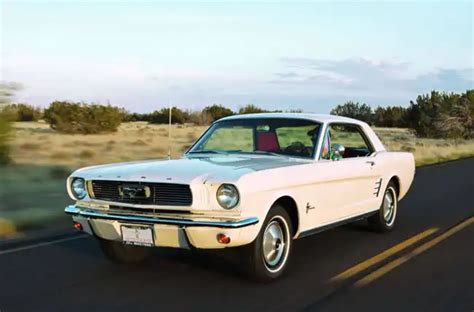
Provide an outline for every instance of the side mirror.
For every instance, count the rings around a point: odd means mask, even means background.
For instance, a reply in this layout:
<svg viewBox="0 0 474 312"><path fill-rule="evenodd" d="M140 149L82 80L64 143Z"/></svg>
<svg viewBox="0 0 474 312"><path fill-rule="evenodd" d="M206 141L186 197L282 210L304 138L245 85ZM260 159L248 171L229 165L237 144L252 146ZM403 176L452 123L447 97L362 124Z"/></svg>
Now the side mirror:
<svg viewBox="0 0 474 312"><path fill-rule="evenodd" d="M334 144L332 147L334 153L336 157L343 157L345 151L345 147L343 145L339 144Z"/></svg>

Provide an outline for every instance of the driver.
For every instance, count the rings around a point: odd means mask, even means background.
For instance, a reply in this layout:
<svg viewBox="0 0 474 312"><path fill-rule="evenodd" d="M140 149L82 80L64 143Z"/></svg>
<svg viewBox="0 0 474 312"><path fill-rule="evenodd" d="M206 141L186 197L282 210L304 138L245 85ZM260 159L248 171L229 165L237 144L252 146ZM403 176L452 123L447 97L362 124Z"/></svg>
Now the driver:
<svg viewBox="0 0 474 312"><path fill-rule="evenodd" d="M307 132L307 135L311 137L310 138L312 143L312 149L315 149L317 146L319 134L320 128L319 124L318 126L317 126L313 129Z"/></svg>
<svg viewBox="0 0 474 312"><path fill-rule="evenodd" d="M317 145L318 136L320 127L318 124L315 128L307 132L307 135L310 137L312 144L311 146L306 146L303 142L297 141L293 142L288 146L284 149L285 152L290 153L293 155L302 156L307 156L311 157Z"/></svg>
<svg viewBox="0 0 474 312"><path fill-rule="evenodd" d="M326 136L325 136L321 153L321 157L322 159L335 160L341 160L343 157L337 153L335 153L331 145L331 136L330 131L328 131ZM317 145L318 136L319 132L319 127L316 127L315 129L308 131L308 135L310 136L313 143L313 147Z"/></svg>

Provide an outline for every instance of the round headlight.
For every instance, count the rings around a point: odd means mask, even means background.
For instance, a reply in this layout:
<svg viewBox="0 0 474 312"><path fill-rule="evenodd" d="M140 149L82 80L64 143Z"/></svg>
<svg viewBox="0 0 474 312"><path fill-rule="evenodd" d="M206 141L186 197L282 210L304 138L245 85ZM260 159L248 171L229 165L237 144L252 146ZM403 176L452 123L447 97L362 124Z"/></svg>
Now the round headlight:
<svg viewBox="0 0 474 312"><path fill-rule="evenodd" d="M237 189L235 186L228 184L222 184L217 191L217 200L220 205L224 208L227 209L231 209L235 207L238 203L239 201L239 194Z"/></svg>
<svg viewBox="0 0 474 312"><path fill-rule="evenodd" d="M71 186L71 190L75 198L80 200L86 197L87 193L84 179L80 178L74 178L72 181Z"/></svg>

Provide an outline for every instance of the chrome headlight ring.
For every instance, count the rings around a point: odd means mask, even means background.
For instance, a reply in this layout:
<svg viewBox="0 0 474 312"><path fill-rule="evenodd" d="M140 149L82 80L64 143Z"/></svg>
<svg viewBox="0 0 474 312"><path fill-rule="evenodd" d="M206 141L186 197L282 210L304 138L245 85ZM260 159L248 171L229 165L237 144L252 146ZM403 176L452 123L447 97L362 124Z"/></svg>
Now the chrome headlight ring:
<svg viewBox="0 0 474 312"><path fill-rule="evenodd" d="M85 180L82 178L72 178L70 186L70 189L72 194L77 200L81 200L85 198L87 196L87 192Z"/></svg>
<svg viewBox="0 0 474 312"><path fill-rule="evenodd" d="M240 197L239 193L237 189L234 185L230 184L222 184L218 189L216 195L217 200L220 206L225 209L231 209L237 206L238 202L239 204Z"/></svg>

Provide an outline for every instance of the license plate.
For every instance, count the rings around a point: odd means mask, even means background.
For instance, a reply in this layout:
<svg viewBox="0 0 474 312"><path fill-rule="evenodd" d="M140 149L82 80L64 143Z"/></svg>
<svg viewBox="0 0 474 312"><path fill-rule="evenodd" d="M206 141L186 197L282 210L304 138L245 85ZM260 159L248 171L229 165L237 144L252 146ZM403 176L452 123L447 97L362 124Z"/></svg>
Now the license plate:
<svg viewBox="0 0 474 312"><path fill-rule="evenodd" d="M153 228L145 226L125 226L121 226L122 236L123 243L131 245L142 246L154 246Z"/></svg>

